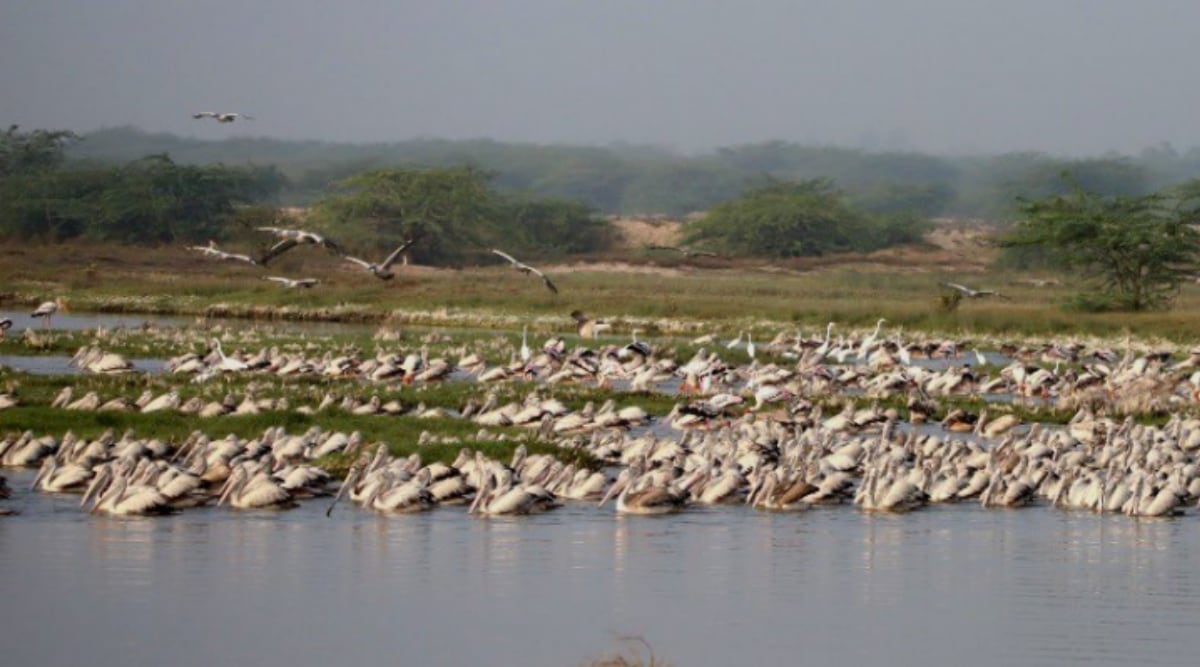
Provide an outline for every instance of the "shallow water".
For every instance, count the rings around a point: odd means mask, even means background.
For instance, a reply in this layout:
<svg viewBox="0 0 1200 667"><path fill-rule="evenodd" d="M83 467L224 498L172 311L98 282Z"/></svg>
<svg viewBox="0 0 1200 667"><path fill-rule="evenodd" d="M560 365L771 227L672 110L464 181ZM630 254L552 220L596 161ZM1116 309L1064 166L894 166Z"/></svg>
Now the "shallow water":
<svg viewBox="0 0 1200 667"><path fill-rule="evenodd" d="M620 646L615 636L641 633L673 665L788 664L990 665L1191 664L1200 645L1200 529L1195 516L1151 522L1039 508L983 511L974 505L934 508L902 516L871 516L846 507L776 515L733 506L655 518L620 518L590 505L571 505L546 515L510 520L469 519L461 508L444 508L420 515L379 517L346 505L325 520L321 501L287 513L242 513L208 508L161 519L119 520L82 515L71 496L56 498L26 492L32 471L7 472L21 516L0 519L0 636L7 664L78 664L85 654L89 665L169 664L178 665L438 664L574 665Z"/></svg>
<svg viewBox="0 0 1200 667"><path fill-rule="evenodd" d="M64 313L60 312L52 316L51 329L75 331L99 327L112 328L137 328L147 324L162 326L186 326L193 321L189 318L136 314ZM41 331L44 324L40 318L31 318L28 311L0 310L0 319L9 318L14 324L8 335L17 335L26 328Z"/></svg>
<svg viewBox="0 0 1200 667"><path fill-rule="evenodd" d="M8 368L37 375L76 375L83 374L83 370L70 364L71 357L63 356L34 356L0 355L0 367ZM147 358L136 358L130 360L134 368L134 372L161 373L164 369L167 362L165 359Z"/></svg>

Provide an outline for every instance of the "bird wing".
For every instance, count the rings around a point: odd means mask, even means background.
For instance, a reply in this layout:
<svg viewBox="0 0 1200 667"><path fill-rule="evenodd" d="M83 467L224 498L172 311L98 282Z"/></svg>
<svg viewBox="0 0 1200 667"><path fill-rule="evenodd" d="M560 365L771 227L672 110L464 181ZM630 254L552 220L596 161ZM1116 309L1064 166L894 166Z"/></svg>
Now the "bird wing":
<svg viewBox="0 0 1200 667"><path fill-rule="evenodd" d="M264 278L267 280L278 282L282 284L289 284L292 280L285 277L273 276L268 276Z"/></svg>
<svg viewBox="0 0 1200 667"><path fill-rule="evenodd" d="M216 112L207 111L203 111L192 114L192 118L198 119L211 117L215 117L217 116Z"/></svg>
<svg viewBox="0 0 1200 667"><path fill-rule="evenodd" d="M492 253L502 257L515 266L519 267L523 265L520 262L512 256L498 249L492 249Z"/></svg>
<svg viewBox="0 0 1200 667"><path fill-rule="evenodd" d="M942 285L956 290L961 292L965 294L969 294L974 291L972 289L961 284L949 282L943 282Z"/></svg>
<svg viewBox="0 0 1200 667"><path fill-rule="evenodd" d="M296 281L299 285L306 287L310 287L319 284L320 280L313 278L307 278Z"/></svg>
<svg viewBox="0 0 1200 667"><path fill-rule="evenodd" d="M253 265L258 265L259 261L247 255L243 254L237 254L227 253L225 259L229 259L233 260L246 262Z"/></svg>
<svg viewBox="0 0 1200 667"><path fill-rule="evenodd" d="M343 259L356 264L363 268L368 270L372 267L371 263L356 257L351 256L347 255L343 255Z"/></svg>
<svg viewBox="0 0 1200 667"><path fill-rule="evenodd" d="M557 288L550 279L550 278L540 271L534 269L530 269L539 276L540 276L543 281L548 289L550 289L553 293L557 294L559 292Z"/></svg>
<svg viewBox="0 0 1200 667"><path fill-rule="evenodd" d="M400 255L415 243L415 238L410 238L397 248L385 259L381 265L381 268L385 270L389 268L400 256Z"/></svg>
<svg viewBox="0 0 1200 667"><path fill-rule="evenodd" d="M271 260L281 254L292 248L298 244L297 240L293 238L287 238L280 241L273 246L261 257L260 261L264 266Z"/></svg>
<svg viewBox="0 0 1200 667"><path fill-rule="evenodd" d="M267 226L263 227L257 227L256 230L261 231L269 232L282 238L287 238L288 233L290 230L272 226Z"/></svg>

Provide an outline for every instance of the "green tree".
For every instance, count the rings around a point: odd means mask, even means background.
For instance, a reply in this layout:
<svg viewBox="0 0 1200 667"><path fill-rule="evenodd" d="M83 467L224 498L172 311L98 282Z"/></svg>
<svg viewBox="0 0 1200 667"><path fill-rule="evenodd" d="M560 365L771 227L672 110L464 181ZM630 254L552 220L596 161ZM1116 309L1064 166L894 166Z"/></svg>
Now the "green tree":
<svg viewBox="0 0 1200 667"><path fill-rule="evenodd" d="M0 182L10 177L57 168L63 161L66 147L79 138L70 131L58 130L35 130L31 132L20 132L18 125L11 125L0 137Z"/></svg>
<svg viewBox="0 0 1200 667"><path fill-rule="evenodd" d="M1096 283L1099 291L1077 297L1076 304L1088 310L1144 310L1168 307L1183 280L1195 273L1200 255L1200 235L1195 226L1200 220L1196 204L1200 186L1192 185L1142 196L1102 195L1076 187L1069 193L1021 203L1024 217L1004 241L1012 249L1040 247L1053 263L1063 268L1076 270Z"/></svg>
<svg viewBox="0 0 1200 667"><path fill-rule="evenodd" d="M866 251L892 244L919 240L925 230L926 221L923 217L906 213L892 216L873 216L852 207L845 196L823 178L799 182L769 181L764 185L753 189L739 199L717 205L702 219L692 225L686 242L717 247L731 254L783 257L808 256L847 251Z"/></svg>

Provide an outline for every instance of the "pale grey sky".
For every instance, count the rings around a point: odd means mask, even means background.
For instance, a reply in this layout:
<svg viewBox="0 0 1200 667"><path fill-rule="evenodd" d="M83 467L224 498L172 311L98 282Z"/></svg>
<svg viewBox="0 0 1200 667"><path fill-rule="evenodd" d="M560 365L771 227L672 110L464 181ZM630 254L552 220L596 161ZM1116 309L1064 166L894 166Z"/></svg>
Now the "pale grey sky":
<svg viewBox="0 0 1200 667"><path fill-rule="evenodd" d="M770 139L955 153L1031 150L1073 154L1133 151L1166 141L1181 149L1200 144L1200 3L1180 0L878 0L780 1L678 0L0 0L0 124L85 130L121 124L206 138L247 135L366 142L432 137L602 144L620 140L694 150ZM253 123L224 125L191 119L194 110L239 111L257 116Z"/></svg>

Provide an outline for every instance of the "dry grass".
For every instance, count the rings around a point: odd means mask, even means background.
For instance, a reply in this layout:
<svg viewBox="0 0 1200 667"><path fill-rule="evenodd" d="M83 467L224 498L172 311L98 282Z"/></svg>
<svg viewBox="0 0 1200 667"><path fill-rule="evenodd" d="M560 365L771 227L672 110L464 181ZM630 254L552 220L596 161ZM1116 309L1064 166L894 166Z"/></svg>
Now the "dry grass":
<svg viewBox="0 0 1200 667"><path fill-rule="evenodd" d="M927 247L902 249L858 257L820 258L783 266L752 262L654 268L636 253L623 264L547 267L561 291L553 295L536 280L497 265L465 269L401 268L393 282L378 281L324 251L299 248L268 268L212 262L176 246L150 250L109 245L3 246L0 250L0 303L22 307L56 295L63 295L79 310L371 322L385 321L457 326L508 327L535 320L565 333L573 328L567 314L576 309L615 320L619 332L637 325L649 334L823 326L829 320L844 325L867 325L884 316L895 326L956 334L1047 335L1082 334L1155 336L1182 342L1193 340L1200 299L1200 286L1186 284L1174 311L1131 314L1085 314L1065 312L1060 305L1083 287L1070 276L1050 276L1063 283L1041 287L1024 283L1030 275L984 269L985 260L971 259L989 249L967 245L966 260L957 263L947 260L966 240L956 232ZM942 280L956 280L978 288L999 289L1012 300L967 300L951 313L941 306ZM325 281L314 290L285 290L263 279L265 275L314 276Z"/></svg>

